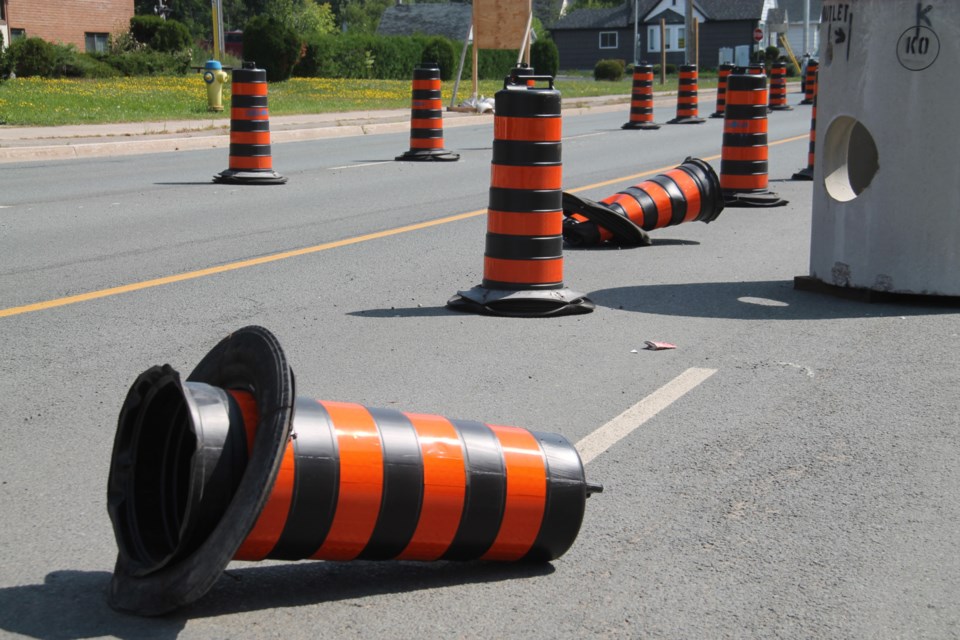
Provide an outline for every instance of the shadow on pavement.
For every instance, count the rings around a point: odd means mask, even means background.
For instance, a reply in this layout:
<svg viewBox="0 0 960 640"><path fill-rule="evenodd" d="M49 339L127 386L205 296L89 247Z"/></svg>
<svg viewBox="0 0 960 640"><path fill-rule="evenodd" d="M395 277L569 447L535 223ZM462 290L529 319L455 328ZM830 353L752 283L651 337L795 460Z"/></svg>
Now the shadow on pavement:
<svg viewBox="0 0 960 640"><path fill-rule="evenodd" d="M418 317L460 316L463 315L444 306L440 307L428 307L390 308L362 310L347 313L347 315L358 317L375 318Z"/></svg>
<svg viewBox="0 0 960 640"><path fill-rule="evenodd" d="M716 318L770 320L797 320L929 315L956 313L955 309L939 307L898 304L872 304L842 299L828 295L795 290L791 281L726 282L645 285L597 290L586 295L598 306L661 315Z"/></svg>
<svg viewBox="0 0 960 640"><path fill-rule="evenodd" d="M228 569L210 592L196 603L169 615L156 618L144 618L116 612L106 602L111 573L64 570L49 573L42 584L0 588L0 630L46 640L53 640L110 636L127 639L175 639L190 619L318 604L343 600L477 583L486 583L529 578L551 574L555 568L550 564L368 562L347 563L315 562L232 569Z"/></svg>

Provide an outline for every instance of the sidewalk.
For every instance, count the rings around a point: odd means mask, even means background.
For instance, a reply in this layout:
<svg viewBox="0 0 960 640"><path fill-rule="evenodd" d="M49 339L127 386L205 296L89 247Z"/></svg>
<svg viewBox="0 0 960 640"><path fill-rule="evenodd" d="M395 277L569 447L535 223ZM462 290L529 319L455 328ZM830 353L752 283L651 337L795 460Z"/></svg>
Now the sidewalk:
<svg viewBox="0 0 960 640"><path fill-rule="evenodd" d="M50 127L22 127L0 126L0 164L7 163L127 155L227 147L229 143L229 118L224 118L195 120L81 125ZM410 109L390 109L271 117L272 144L316 139L403 132L409 130ZM622 110L627 118L629 95L563 99L563 115ZM451 128L492 121L492 114L475 114L444 111L444 128ZM674 92L663 92L656 95L655 101L660 107L672 104ZM713 95L716 90L703 90L701 94Z"/></svg>

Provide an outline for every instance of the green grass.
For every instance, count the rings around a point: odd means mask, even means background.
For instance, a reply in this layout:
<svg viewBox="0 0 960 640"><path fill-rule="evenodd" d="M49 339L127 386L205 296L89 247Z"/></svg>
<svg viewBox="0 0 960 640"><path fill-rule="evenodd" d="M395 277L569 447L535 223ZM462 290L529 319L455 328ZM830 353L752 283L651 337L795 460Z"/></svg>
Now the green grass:
<svg viewBox="0 0 960 640"><path fill-rule="evenodd" d="M186 76L47 80L32 78L9 80L0 83L0 124L19 126L46 126L122 122L160 121L217 118L229 119L229 112L214 114L207 111L206 90L200 74ZM359 80L297 78L284 82L270 84L269 99L271 115L283 115L402 108L410 106L410 82L391 80ZM561 74L555 85L564 98L619 95L630 95L632 83L629 77L617 82L595 81L589 77ZM480 81L478 89L481 95L491 97L502 88L502 81ZM472 88L469 78L459 83L458 102L470 97ZM665 85L655 84L655 90L676 90L676 76L669 76ZM444 82L443 87L443 103L449 104L454 82ZM701 78L702 88L716 86L715 78ZM224 90L224 105L229 106L229 83Z"/></svg>

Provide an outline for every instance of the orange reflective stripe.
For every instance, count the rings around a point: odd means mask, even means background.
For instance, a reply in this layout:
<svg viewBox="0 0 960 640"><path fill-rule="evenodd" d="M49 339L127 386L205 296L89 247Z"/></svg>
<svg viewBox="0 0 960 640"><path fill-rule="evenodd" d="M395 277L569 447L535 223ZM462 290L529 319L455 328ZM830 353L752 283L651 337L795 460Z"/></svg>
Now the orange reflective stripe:
<svg viewBox="0 0 960 640"><path fill-rule="evenodd" d="M427 149L442 148L444 144L443 138L432 138L428 139L416 138L411 138L410 143L411 148L416 149Z"/></svg>
<svg viewBox="0 0 960 640"><path fill-rule="evenodd" d="M419 99L414 99L412 102L412 108L414 109L437 110L442 109L442 100L438 99L431 100Z"/></svg>
<svg viewBox="0 0 960 640"><path fill-rule="evenodd" d="M726 96L726 105L763 105L767 104L768 96L766 89L744 90L728 90Z"/></svg>
<svg viewBox="0 0 960 640"><path fill-rule="evenodd" d="M630 107L650 108L654 107L653 106L653 99L645 99L643 100L631 100Z"/></svg>
<svg viewBox="0 0 960 640"><path fill-rule="evenodd" d="M488 232L497 234L531 236L553 236L562 234L563 216L560 211L550 212L523 213L488 210Z"/></svg>
<svg viewBox="0 0 960 640"><path fill-rule="evenodd" d="M724 123L723 133L767 133L768 129L768 119L764 117L753 120L739 120L727 118Z"/></svg>
<svg viewBox="0 0 960 640"><path fill-rule="evenodd" d="M550 284L562 282L563 259L517 260L494 258L484 256L484 278L490 280L509 283L524 284Z"/></svg>
<svg viewBox="0 0 960 640"><path fill-rule="evenodd" d="M495 116L494 121L494 138L500 140L533 141L560 141L562 134L562 125L560 117L534 118Z"/></svg>
<svg viewBox="0 0 960 640"><path fill-rule="evenodd" d="M734 147L726 146L722 147L722 159L726 160L741 161L754 161L767 160L769 155L768 150L768 146L764 146L746 147Z"/></svg>
<svg viewBox="0 0 960 640"><path fill-rule="evenodd" d="M672 216L672 203L669 194L659 184L652 182L646 182L644 185L644 191L655 201L657 212L657 222L655 228L660 228L669 226Z"/></svg>
<svg viewBox="0 0 960 640"><path fill-rule="evenodd" d="M328 413L334 426L340 458L339 494L335 513L327 538L311 558L334 560L351 560L360 553L369 541L378 518L383 488L383 461L382 446L378 427L367 409L358 404L324 401L319 401Z"/></svg>
<svg viewBox="0 0 960 640"><path fill-rule="evenodd" d="M639 225L643 224L644 214L642 208L638 201L632 196L628 194L622 194L618 193L603 200L603 204L618 204L625 212L630 220Z"/></svg>
<svg viewBox="0 0 960 640"><path fill-rule="evenodd" d="M234 559L255 561L264 559L276 545L284 529L293 499L295 480L295 455L292 441L288 441L282 459L280 468L268 499L253 528L234 555Z"/></svg>
<svg viewBox="0 0 960 640"><path fill-rule="evenodd" d="M263 145L270 144L271 142L270 132L250 132L230 131L230 144L258 144Z"/></svg>
<svg viewBox="0 0 960 640"><path fill-rule="evenodd" d="M414 79L412 82L412 88L415 90L441 90L441 79Z"/></svg>
<svg viewBox="0 0 960 640"><path fill-rule="evenodd" d="M272 169L272 156L230 156L228 164L231 170L240 169Z"/></svg>
<svg viewBox="0 0 960 640"><path fill-rule="evenodd" d="M428 119L418 118L411 118L411 127L417 129L442 129L442 118L432 118Z"/></svg>
<svg viewBox="0 0 960 640"><path fill-rule="evenodd" d="M686 203L686 212L682 222L688 222L694 220L700 213L702 205L701 200L701 195L699 187L695 180L685 171L678 169L667 171L664 175L673 180L679 187L685 197Z"/></svg>
<svg viewBox="0 0 960 640"><path fill-rule="evenodd" d="M417 526L407 546L395 559L401 560L436 560L449 548L458 530L466 493L466 476L463 447L456 429L447 419L439 416L407 413L407 417L415 429L420 445L423 463L423 494L420 514Z"/></svg>
<svg viewBox="0 0 960 640"><path fill-rule="evenodd" d="M262 83L252 83L238 82L231 85L231 94L239 96L264 96L268 94L268 84L264 82Z"/></svg>
<svg viewBox="0 0 960 640"><path fill-rule="evenodd" d="M491 164L491 177L490 188L496 188L534 190L554 190L562 188L562 166L516 166Z"/></svg>
<svg viewBox="0 0 960 640"><path fill-rule="evenodd" d="M766 189L768 185L768 175L765 173L756 175L728 175L721 174L720 179L722 190L759 190Z"/></svg>
<svg viewBox="0 0 960 640"><path fill-rule="evenodd" d="M241 108L231 108L231 119L236 120L265 120L269 119L269 109L265 107L245 107Z"/></svg>
<svg viewBox="0 0 960 640"><path fill-rule="evenodd" d="M516 427L488 425L500 442L503 453L506 475L506 496L503 515L498 533L491 547L480 559L487 560L513 561L522 558L531 548L540 530L545 509L547 485L546 469L544 456L535 437L528 431Z"/></svg>

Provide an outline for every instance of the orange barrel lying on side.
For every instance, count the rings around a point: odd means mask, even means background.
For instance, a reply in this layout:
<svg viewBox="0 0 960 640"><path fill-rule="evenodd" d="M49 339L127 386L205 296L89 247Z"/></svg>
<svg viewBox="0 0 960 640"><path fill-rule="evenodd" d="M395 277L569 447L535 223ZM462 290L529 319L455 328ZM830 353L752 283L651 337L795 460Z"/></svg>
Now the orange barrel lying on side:
<svg viewBox="0 0 960 640"><path fill-rule="evenodd" d="M121 410L108 480L108 508L120 552L109 595L112 607L143 615L158 615L198 599L211 587L230 560L305 559L550 561L566 553L578 534L587 497L603 488L587 482L577 450L562 436L503 426L293 396L293 376L275 336L261 327L245 327L222 340L184 381L169 365L151 367L136 379Z"/></svg>
<svg viewBox="0 0 960 640"><path fill-rule="evenodd" d="M596 202L567 193L563 193L564 223L563 233L565 241L572 246L587 246L609 241L622 245L651 245L647 231L695 221L710 222L716 219L724 208L724 201L717 175L709 164L697 158L687 158L680 166Z"/></svg>
<svg viewBox="0 0 960 640"><path fill-rule="evenodd" d="M793 174L792 180L802 180L811 181L814 179L815 159L816 135L817 99L815 95L811 113L811 121L808 150L808 165L804 168Z"/></svg>
<svg viewBox="0 0 960 640"><path fill-rule="evenodd" d="M288 180L273 170L268 105L268 88L265 70L256 68L256 62L244 61L241 69L234 69L232 73L229 168L214 177L214 182L233 184L283 184Z"/></svg>
<svg viewBox="0 0 960 640"><path fill-rule="evenodd" d="M776 62L771 65L770 74L770 86L768 107L770 111L777 110L793 110L787 103L786 63L782 62Z"/></svg>
<svg viewBox="0 0 960 640"><path fill-rule="evenodd" d="M632 86L632 93L630 106L629 121L622 126L623 129L633 129L652 130L659 129L660 125L654 122L653 102L654 98L653 92L654 70L653 66L644 62L635 65Z"/></svg>
<svg viewBox="0 0 960 640"><path fill-rule="evenodd" d="M806 72L804 78L804 99L798 104L805 105L813 104L815 98L818 90L818 77L819 61L811 59L807 63Z"/></svg>
<svg viewBox="0 0 960 640"><path fill-rule="evenodd" d="M726 206L743 207L764 207L785 205L786 201L768 190L768 132L766 76L754 73L750 69L738 68L728 77L727 103L724 124L720 171L720 182L724 195Z"/></svg>
<svg viewBox="0 0 960 640"><path fill-rule="evenodd" d="M452 309L494 315L534 317L588 313L595 307L587 298L564 287L563 279L561 122L561 99L551 76L525 76L537 82L549 82L549 88L514 84L509 77L504 80L504 88L495 94L494 134L483 277L480 285L458 293L446 303Z"/></svg>
<svg viewBox="0 0 960 640"><path fill-rule="evenodd" d="M426 62L414 69L412 87L410 149L394 159L400 161L459 161L459 154L444 149L443 124L443 115L440 68L436 62Z"/></svg>
<svg viewBox="0 0 960 640"><path fill-rule="evenodd" d="M714 118L723 118L724 116L726 101L727 80L734 67L732 63L722 63L718 69L718 84L716 106L716 111L709 117Z"/></svg>
<svg viewBox="0 0 960 640"><path fill-rule="evenodd" d="M698 73L697 66L685 64L679 66L679 73L676 117L668 122L668 124L700 124L706 121L698 117Z"/></svg>

